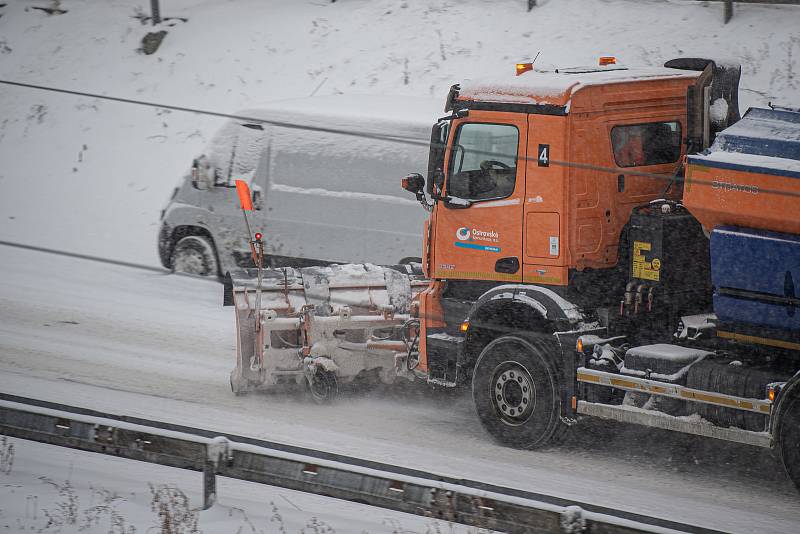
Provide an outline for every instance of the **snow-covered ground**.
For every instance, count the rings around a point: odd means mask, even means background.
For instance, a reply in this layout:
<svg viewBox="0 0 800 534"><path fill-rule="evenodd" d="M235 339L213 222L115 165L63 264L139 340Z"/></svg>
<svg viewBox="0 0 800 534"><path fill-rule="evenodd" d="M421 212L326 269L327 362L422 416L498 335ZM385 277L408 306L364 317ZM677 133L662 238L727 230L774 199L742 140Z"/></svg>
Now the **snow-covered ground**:
<svg viewBox="0 0 800 534"><path fill-rule="evenodd" d="M780 463L766 450L641 428L590 421L577 428L562 445L542 451L520 451L498 446L480 427L469 397L430 393L426 388L381 389L370 394L353 394L330 406L317 406L307 398L278 395L233 396L227 378L234 365L233 311L221 307L221 285L203 280L156 273L0 246L0 391L114 413L159 420L308 447L587 502L738 533L759 532L787 533L800 530L800 502Z"/></svg>
<svg viewBox="0 0 800 534"><path fill-rule="evenodd" d="M67 14L52 16L32 7L50 4L48 0L15 0L0 7L0 79L225 112L257 107L287 98L342 93L400 94L444 99L450 85L468 78L493 77L512 72L515 61L539 54L537 67L596 64L599 55L615 54L623 64L656 65L676 56L722 57L742 62L744 67L740 96L742 109L772 101L797 105L800 100L800 6L737 5L735 17L725 26L720 3L689 0L550 0L528 13L524 0L340 0L334 3L323 0L172 0L161 2L164 17L187 17L188 23L173 19L162 26L169 32L157 53L149 57L136 52L148 30L134 15L150 12L147 0L61 0ZM158 263L155 250L159 213L177 181L223 121L219 119L0 85L0 238L151 264Z"/></svg>
<svg viewBox="0 0 800 534"><path fill-rule="evenodd" d="M772 455L760 449L592 421L560 447L542 451L516 451L495 445L480 427L468 398L405 390L350 397L331 407L318 407L302 399L261 395L233 397L227 383L235 352L232 313L222 308L218 284L0 247L0 391L97 409L276 440L530 490L734 532L799 532L798 496ZM61 0L65 15L50 16L35 8L51 4L48 0L0 1L0 79L225 112L261 107L298 96L377 93L444 98L450 85L465 79L509 73L515 61L540 53L537 66L594 64L599 55L615 54L621 63L655 65L676 56L726 57L743 63L741 109L770 102L800 105L800 6L737 5L734 20L724 26L721 3L686 0L548 0L528 14L523 0L272 0L164 0L163 16L188 18L163 25L169 32L159 51L150 57L135 52L148 30L134 15L148 9L147 0ZM0 85L0 239L155 265L158 216L174 186L223 121L213 118ZM2 487L0 524L12 532L42 528L26 512L27 496L45 495L50 486L36 477L47 476L59 484L71 479L90 503L89 483L129 496L141 512L147 510L147 481L195 480L139 464L129 470L107 460L18 441L15 483ZM344 504L311 503L290 527L297 530L314 514L332 521ZM235 502L265 526L269 520L269 489L260 488L251 506ZM212 517L203 527L208 532L236 530ZM7 522L11 490L22 508ZM193 483L180 486L189 493L199 487Z"/></svg>

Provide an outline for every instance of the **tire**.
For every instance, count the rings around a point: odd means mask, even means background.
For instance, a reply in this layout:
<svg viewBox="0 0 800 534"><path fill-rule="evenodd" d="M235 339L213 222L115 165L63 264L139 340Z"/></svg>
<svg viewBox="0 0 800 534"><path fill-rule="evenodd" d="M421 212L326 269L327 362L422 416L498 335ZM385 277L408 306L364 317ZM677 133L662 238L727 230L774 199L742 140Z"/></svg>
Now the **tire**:
<svg viewBox="0 0 800 534"><path fill-rule="evenodd" d="M489 343L480 354L473 373L472 386L473 400L480 420L485 429L499 442L512 447L530 449L544 446L563 433L565 425L560 419L560 394L559 381L551 362L558 351L557 345L551 340L525 333L517 333L497 338Z"/></svg>
<svg viewBox="0 0 800 534"><path fill-rule="evenodd" d="M782 415L779 423L777 435L777 443L780 456L787 473L799 491L800 489L800 396L796 395L793 398L788 400L788 404L782 411Z"/></svg>
<svg viewBox="0 0 800 534"><path fill-rule="evenodd" d="M319 370L307 381L308 385L308 389L314 403L322 405L329 404L335 401L339 392L338 382L335 375L329 371Z"/></svg>
<svg viewBox="0 0 800 534"><path fill-rule="evenodd" d="M173 251L171 258L172 271L185 273L200 276L214 277L219 276L219 267L214 246L210 239L203 236L194 235L181 238L177 243Z"/></svg>
<svg viewBox="0 0 800 534"><path fill-rule="evenodd" d="M243 381L240 377L236 376L236 368L231 372L230 379L230 384L231 390L235 396L239 397L245 395L246 391L243 385L242 386Z"/></svg>

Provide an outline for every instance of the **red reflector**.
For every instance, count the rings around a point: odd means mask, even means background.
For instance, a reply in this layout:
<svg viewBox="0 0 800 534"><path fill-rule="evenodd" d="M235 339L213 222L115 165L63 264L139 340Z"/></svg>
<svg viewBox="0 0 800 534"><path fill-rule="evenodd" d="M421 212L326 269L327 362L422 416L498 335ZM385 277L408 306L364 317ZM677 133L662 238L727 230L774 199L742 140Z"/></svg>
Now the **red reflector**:
<svg viewBox="0 0 800 534"><path fill-rule="evenodd" d="M616 64L616 58L613 56L603 56L599 58L599 64L600 66L604 66L614 64Z"/></svg>

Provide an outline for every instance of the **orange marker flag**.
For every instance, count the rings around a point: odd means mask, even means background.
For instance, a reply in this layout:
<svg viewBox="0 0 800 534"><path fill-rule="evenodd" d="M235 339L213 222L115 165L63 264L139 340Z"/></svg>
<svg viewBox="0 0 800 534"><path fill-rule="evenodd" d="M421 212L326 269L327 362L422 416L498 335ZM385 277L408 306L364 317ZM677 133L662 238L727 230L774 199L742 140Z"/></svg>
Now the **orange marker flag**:
<svg viewBox="0 0 800 534"><path fill-rule="evenodd" d="M251 211L253 210L252 199L249 187L246 182L240 180L236 180L235 183L241 206L241 210Z"/></svg>

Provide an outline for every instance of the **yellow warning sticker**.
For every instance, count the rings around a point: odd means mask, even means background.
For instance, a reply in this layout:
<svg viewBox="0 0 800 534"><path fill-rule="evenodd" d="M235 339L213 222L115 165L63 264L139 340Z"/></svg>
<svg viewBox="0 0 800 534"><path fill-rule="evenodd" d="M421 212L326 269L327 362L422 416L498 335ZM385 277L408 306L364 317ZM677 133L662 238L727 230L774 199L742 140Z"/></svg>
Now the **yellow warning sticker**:
<svg viewBox="0 0 800 534"><path fill-rule="evenodd" d="M646 242L634 241L632 263L632 277L654 281L660 281L660 272L661 262L657 257L650 262L644 253L645 252L652 250L652 244Z"/></svg>

